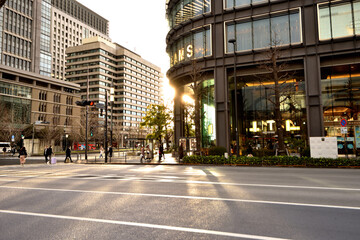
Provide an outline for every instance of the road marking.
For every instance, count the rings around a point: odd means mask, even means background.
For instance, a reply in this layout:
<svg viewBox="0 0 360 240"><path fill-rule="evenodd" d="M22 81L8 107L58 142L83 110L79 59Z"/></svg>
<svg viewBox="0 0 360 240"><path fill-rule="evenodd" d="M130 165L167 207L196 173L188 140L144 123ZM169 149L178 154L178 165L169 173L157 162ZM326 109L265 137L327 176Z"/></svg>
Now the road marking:
<svg viewBox="0 0 360 240"><path fill-rule="evenodd" d="M50 218L62 219L71 220L92 222L122 225L140 227L167 230L186 232L213 235L230 237L251 239L266 240L286 240L282 238L277 238L262 236L245 234L226 232L210 230L202 229L191 228L162 225L143 223L132 222L111 220L91 218L79 217L60 215L47 214L27 212L17 211L4 210L0 210L0 213L6 214L21 215Z"/></svg>
<svg viewBox="0 0 360 240"><path fill-rule="evenodd" d="M343 191L360 191L360 188L344 188L324 187L304 186L282 185L257 184L240 183L222 182L202 181L186 180L176 179L168 183L173 183L180 184L178 183L194 184L198 184L221 185L236 186L255 187L278 188L306 189L315 190L320 190ZM135 177L130 177L115 179L106 179L106 177L112 177L115 175L95 175L90 177L83 177L80 179L86 180L88 179L106 181L132 181L155 182L168 182L161 179L143 179L150 175L141 176L137 177L138 176L132 175ZM27 176L25 177L43 178L47 179L50 178L58 178L75 180L79 180L78 176L87 176L83 174L74 175L70 174L57 175L56 173L49 173L48 175L40 176ZM20 177L16 174L12 175L8 174L2 174L0 176L5 177L5 176L10 177ZM117 177L123 177L122 175Z"/></svg>
<svg viewBox="0 0 360 240"><path fill-rule="evenodd" d="M337 209L356 210L360 210L360 207L344 206L331 205L311 204L306 203L286 202L269 201L259 200L238 199L224 198L210 197L190 196L174 195L154 194L138 193L116 192L91 191L85 190L60 189L39 188L23 187L0 186L0 188L5 189L33 190L46 191L70 192L79 193L103 194L116 195L138 196L143 197L148 197L171 198L186 199L197 200L220 201L236 202L262 204L281 205L296 206L307 207L330 208Z"/></svg>

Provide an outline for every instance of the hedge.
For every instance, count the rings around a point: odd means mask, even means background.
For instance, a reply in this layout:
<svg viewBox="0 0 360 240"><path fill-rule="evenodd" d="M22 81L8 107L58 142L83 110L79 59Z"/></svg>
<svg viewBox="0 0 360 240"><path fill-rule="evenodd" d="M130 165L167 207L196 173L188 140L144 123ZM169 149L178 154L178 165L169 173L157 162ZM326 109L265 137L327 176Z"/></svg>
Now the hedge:
<svg viewBox="0 0 360 240"><path fill-rule="evenodd" d="M186 156L182 159L184 164L219 164L226 165L224 164L233 165L260 166L291 166L314 167L360 167L360 160L358 159L336 158L338 159L322 158L299 157L287 156L278 156L256 157L251 157L241 156L237 157L233 156L226 158L223 156L203 156L194 155L190 156Z"/></svg>

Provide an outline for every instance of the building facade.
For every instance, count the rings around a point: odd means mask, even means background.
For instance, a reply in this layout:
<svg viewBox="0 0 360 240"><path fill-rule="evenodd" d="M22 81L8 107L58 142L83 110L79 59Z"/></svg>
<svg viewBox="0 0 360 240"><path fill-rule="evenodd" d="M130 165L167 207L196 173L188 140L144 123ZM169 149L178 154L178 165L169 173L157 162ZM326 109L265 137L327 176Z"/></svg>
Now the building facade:
<svg viewBox="0 0 360 240"><path fill-rule="evenodd" d="M46 126L53 130L57 128L64 130L64 134L72 134L79 131L80 125L80 107L76 106L75 102L80 100L79 89L79 85L63 81L60 82L54 79L37 74L5 66L0 66L0 85L1 121L2 133L6 133L8 139L3 139L10 141L11 135L15 135L18 139L27 126L33 125L38 131ZM70 138L74 138L73 134ZM47 124L40 124L45 122Z"/></svg>
<svg viewBox="0 0 360 240"><path fill-rule="evenodd" d="M171 28L167 36L167 51L171 59L171 67L167 73L171 83L177 90L175 101L175 137L177 141L184 136L184 112L182 96L186 94L192 94L189 87L194 61L203 77L203 86L206 93L202 98L202 109L203 115L202 126L203 146L217 145L225 147L230 150L230 146L236 142L236 128L238 129L239 139L242 149L249 145L262 149L270 149L276 140L275 105L275 90L280 92L280 108L285 141L289 147L299 141L307 142L309 137L322 136L333 136L338 138L339 153L346 147L352 151L360 150L359 92L360 78L360 1L288 0L225 0L221 1L213 0L167 0L167 17ZM344 145L344 134L341 130L340 119L346 119L348 123L348 142ZM281 67L277 73L280 78L276 87L272 68L265 66L272 62ZM275 49L277 53L276 61L270 61L269 55Z"/></svg>
<svg viewBox="0 0 360 240"><path fill-rule="evenodd" d="M24 1L12 0L8 0L0 10L0 64L32 72L62 80L65 80L65 51L66 47L82 44L82 38L92 36L101 36L108 39L108 21L76 1L72 0L28 0Z"/></svg>
<svg viewBox="0 0 360 240"><path fill-rule="evenodd" d="M139 127L148 105L160 103L160 86L162 83L162 78L161 69L155 65L144 59L139 55L115 43L112 43L100 37L93 37L88 39L84 39L82 45L68 48L66 52L67 56L66 77L68 81L79 84L81 89L81 99L86 100L88 95L88 99L95 102L105 104L106 100L106 92L110 93L110 88L114 87L114 102L112 108L112 114L109 113L109 117L112 115L114 130L114 135L118 136L119 142L123 142L125 138L145 138L148 131L141 131ZM105 118L98 114L100 118Z"/></svg>

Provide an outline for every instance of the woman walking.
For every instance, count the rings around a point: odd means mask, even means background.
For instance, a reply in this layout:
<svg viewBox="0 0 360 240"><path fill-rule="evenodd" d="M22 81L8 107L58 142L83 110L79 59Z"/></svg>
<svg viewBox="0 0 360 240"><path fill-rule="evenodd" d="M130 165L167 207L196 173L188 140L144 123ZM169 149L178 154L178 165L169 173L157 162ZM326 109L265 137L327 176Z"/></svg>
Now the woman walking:
<svg viewBox="0 0 360 240"><path fill-rule="evenodd" d="M103 158L104 150L104 149L101 145L100 149L100 153L99 158Z"/></svg>
<svg viewBox="0 0 360 240"><path fill-rule="evenodd" d="M26 148L24 147L22 147L19 152L20 164L22 167L23 167L26 161L27 153Z"/></svg>

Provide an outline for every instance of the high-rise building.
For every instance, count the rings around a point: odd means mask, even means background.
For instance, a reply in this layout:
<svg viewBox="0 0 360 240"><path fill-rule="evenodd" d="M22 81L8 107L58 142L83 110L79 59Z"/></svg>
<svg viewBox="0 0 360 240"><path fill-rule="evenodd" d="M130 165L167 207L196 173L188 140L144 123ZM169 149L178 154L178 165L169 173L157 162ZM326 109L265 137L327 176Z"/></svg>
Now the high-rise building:
<svg viewBox="0 0 360 240"><path fill-rule="evenodd" d="M142 138L146 137L146 132L135 132L139 129L139 125L145 115L146 109L149 104L160 104L160 86L162 83L162 76L160 68L146 60L136 53L118 44L110 42L100 37L93 37L88 39L84 39L82 45L68 48L66 52L67 58L66 77L68 81L76 83L80 85L81 96L82 100L87 98L87 91L89 94L89 99L99 103L105 103L106 91L109 91L112 86L115 88L115 99L113 107L113 119L115 128L122 133L122 136Z"/></svg>
<svg viewBox="0 0 360 240"><path fill-rule="evenodd" d="M226 147L229 151L231 144L239 142L243 151L250 145L261 151L271 150L277 138L276 131L282 127L287 145L295 151L312 137L330 136L337 137L339 152L360 153L360 147L360 56L360 0L345 1L307 0L249 0L245 1L231 0L167 0L167 15L171 29L167 36L167 51L171 59L171 67L167 73L170 83L178 89L175 99L175 136L176 142L185 135L185 113L181 98L185 94L191 94L190 88L193 59L205 79L204 86L208 94L202 98L202 110L205 114L202 120L202 143L204 147L214 144ZM274 48L278 51L276 63L282 66L278 71L280 78L276 83L272 68L264 68L264 62L271 62L269 55ZM340 126L341 118L348 121L348 139L345 143L346 136ZM278 109L281 113L281 125L276 127L274 112ZM280 107L275 107L275 98L281 102Z"/></svg>
<svg viewBox="0 0 360 240"><path fill-rule="evenodd" d="M51 14L52 18L51 25L51 42L52 64L51 76L57 79L65 79L65 51L68 47L82 44L82 39L94 36L99 36L110 41L108 26L108 21L76 1L72 0L52 0L52 10Z"/></svg>
<svg viewBox="0 0 360 240"><path fill-rule="evenodd" d="M0 10L0 63L12 67L19 69L33 72L65 81L65 49L70 46L78 45L82 43L82 39L91 36L100 36L108 40L108 21L76 1L74 0L27 0L23 1L15 0L8 0Z"/></svg>

